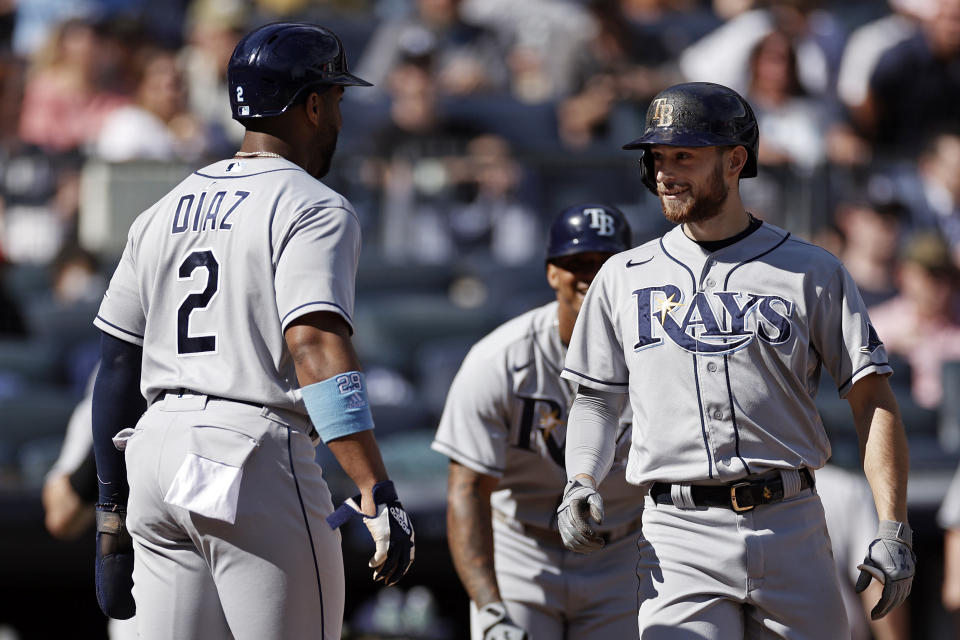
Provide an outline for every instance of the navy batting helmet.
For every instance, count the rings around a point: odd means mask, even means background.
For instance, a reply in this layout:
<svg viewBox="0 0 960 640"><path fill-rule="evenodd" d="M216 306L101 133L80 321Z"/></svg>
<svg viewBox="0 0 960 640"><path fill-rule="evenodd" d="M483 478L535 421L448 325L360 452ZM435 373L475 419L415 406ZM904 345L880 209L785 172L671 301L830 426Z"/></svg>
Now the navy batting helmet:
<svg viewBox="0 0 960 640"><path fill-rule="evenodd" d="M555 218L549 230L546 257L548 261L557 258L587 252L618 253L632 247L632 233L628 222L623 213L614 207L602 204L582 204L567 208Z"/></svg>
<svg viewBox="0 0 960 640"><path fill-rule="evenodd" d="M346 85L371 86L371 84L349 73L345 53L340 39L330 30L320 26L300 23L273 23L258 28L241 39L235 48L229 62L227 72L233 118L241 122L245 119L275 116L283 113L306 91L324 85Z"/></svg>
<svg viewBox="0 0 960 640"><path fill-rule="evenodd" d="M624 150L641 149L641 180L652 192L657 193L655 173L649 147L654 144L690 147L721 146L745 146L748 158L740 174L741 179L757 176L757 159L759 136L757 121L753 111L745 99L730 88L715 83L695 82L675 85L659 93L648 107L644 132L642 136L624 145Z"/></svg>

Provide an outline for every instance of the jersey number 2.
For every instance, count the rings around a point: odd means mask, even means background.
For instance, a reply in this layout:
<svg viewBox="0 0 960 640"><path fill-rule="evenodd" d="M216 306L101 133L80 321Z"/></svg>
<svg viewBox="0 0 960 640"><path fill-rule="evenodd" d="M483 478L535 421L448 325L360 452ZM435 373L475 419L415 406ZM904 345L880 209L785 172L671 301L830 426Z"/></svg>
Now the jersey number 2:
<svg viewBox="0 0 960 640"><path fill-rule="evenodd" d="M207 282L203 291L198 293L192 293L186 297L178 309L177 318L177 351L181 355L217 352L216 335L210 335L191 337L189 333L189 321L191 313L195 310L205 308L211 301L217 292L219 283L219 264L212 251L207 249L194 251L186 257L179 267L178 275L180 279L191 279L194 271L200 268L205 268L207 272Z"/></svg>

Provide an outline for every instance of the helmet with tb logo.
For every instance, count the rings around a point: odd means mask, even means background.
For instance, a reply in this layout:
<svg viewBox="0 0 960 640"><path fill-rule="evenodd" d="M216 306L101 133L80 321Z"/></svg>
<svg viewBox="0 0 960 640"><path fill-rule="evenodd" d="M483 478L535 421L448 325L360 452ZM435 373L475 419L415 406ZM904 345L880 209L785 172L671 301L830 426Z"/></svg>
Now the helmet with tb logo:
<svg viewBox="0 0 960 640"><path fill-rule="evenodd" d="M745 99L730 88L714 83L694 82L675 85L659 93L648 106L644 135L622 146L626 150L641 149L641 180L652 192L657 193L653 159L649 152L650 146L656 144L687 147L725 146L744 146L749 156L740 174L741 179L757 176L757 159L759 136L757 121L752 109Z"/></svg>
<svg viewBox="0 0 960 640"><path fill-rule="evenodd" d="M582 204L567 208L555 218L549 230L546 257L547 261L561 257L590 252L595 252L616 254L632 247L632 234L630 226L623 213L613 206L601 204Z"/></svg>

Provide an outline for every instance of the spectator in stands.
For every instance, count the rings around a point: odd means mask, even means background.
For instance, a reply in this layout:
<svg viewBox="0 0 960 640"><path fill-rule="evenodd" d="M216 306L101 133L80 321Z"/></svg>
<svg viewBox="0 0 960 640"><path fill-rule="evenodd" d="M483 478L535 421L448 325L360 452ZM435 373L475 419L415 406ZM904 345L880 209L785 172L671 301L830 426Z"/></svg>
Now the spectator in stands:
<svg viewBox="0 0 960 640"><path fill-rule="evenodd" d="M775 30L763 37L756 45L751 53L749 63L749 89L746 96L756 114L760 131L759 164L769 166L786 166L808 174L825 160L823 134L826 117L822 103L808 97L798 78L796 51L790 37L783 31Z"/></svg>
<svg viewBox="0 0 960 640"><path fill-rule="evenodd" d="M188 25L188 43L179 54L185 76L190 110L201 122L211 146L210 156L230 156L240 144L244 131L243 126L233 119L228 101L223 98L227 93L226 69L233 50L240 37L246 32L247 16L238 3L225 3L220 0L199 0L191 6Z"/></svg>
<svg viewBox="0 0 960 640"><path fill-rule="evenodd" d="M376 29L357 66L357 73L377 86L383 86L391 70L400 63L410 51L432 51L430 73L437 79L437 91L443 95L465 95L489 92L507 92L509 85L505 47L489 29L466 22L460 14L461 0L416 0L416 13L410 17L384 20Z"/></svg>
<svg viewBox="0 0 960 640"><path fill-rule="evenodd" d="M673 62L681 50L714 27L717 23L708 13L689 3L672 3L661 0L592 0L587 4L596 25L594 36L576 59L573 71L574 93L558 106L559 136L567 147L581 149L593 143L607 144L608 140L628 139L642 125L646 103L658 92L678 79Z"/></svg>
<svg viewBox="0 0 960 640"><path fill-rule="evenodd" d="M916 34L899 42L884 53L876 64L863 102L851 110L854 125L870 142L878 154L896 159L917 154L928 135L957 117L956 99L960 92L960 0L937 0L937 7L932 16L924 20Z"/></svg>
<svg viewBox="0 0 960 640"><path fill-rule="evenodd" d="M540 256L542 244L538 220L535 212L518 199L517 191L522 168L513 157L508 141L497 136L480 135L469 142L459 178L457 190L471 192L470 202L453 206L450 211L447 224L454 256L469 258L474 255L503 265L514 265L527 263Z"/></svg>
<svg viewBox="0 0 960 640"><path fill-rule="evenodd" d="M468 141L480 132L471 121L446 116L440 112L435 79L431 73L432 61L430 54L417 55L411 52L389 74L387 85L391 97L390 122L373 136L375 156L369 163L374 182L383 192L381 211L381 235L384 252L390 259L430 263L443 263L452 256L445 216L452 203L454 182L451 163L464 154Z"/></svg>
<svg viewBox="0 0 960 640"><path fill-rule="evenodd" d="M443 157L460 155L464 151L466 142L479 132L476 125L464 119L447 116L441 109L437 79L432 73L434 54L431 50L422 51L412 50L405 53L396 67L390 71L385 84L390 96L389 121L383 128L374 133L373 152L388 160L400 156L412 159L427 157Z"/></svg>
<svg viewBox="0 0 960 640"><path fill-rule="evenodd" d="M125 97L105 91L99 74L104 62L100 59L99 35L90 23L80 19L72 19L59 26L46 47L38 52L27 78L21 110L18 134L22 142L35 145L52 152L63 152L78 149L96 138L107 115L127 101Z"/></svg>
<svg viewBox="0 0 960 640"><path fill-rule="evenodd" d="M935 231L943 235L949 244L956 264L960 266L960 126L954 125L931 136L923 148L917 161L903 164L896 174L900 197L910 210L910 223L913 229Z"/></svg>
<svg viewBox="0 0 960 640"><path fill-rule="evenodd" d="M939 235L922 232L911 237L904 247L898 272L900 294L892 299L869 310L871 320L888 353L902 357L909 362L912 371L911 394L917 405L933 409L939 406L943 394L941 375L943 362L960 359L960 272L951 257L949 248Z"/></svg>
<svg viewBox="0 0 960 640"><path fill-rule="evenodd" d="M99 260L94 254L79 245L70 243L62 247L51 263L53 301L61 307L97 303L101 300L107 285L99 269Z"/></svg>
<svg viewBox="0 0 960 640"><path fill-rule="evenodd" d="M842 238L838 255L856 283L863 299L869 308L893 298L897 294L896 271L902 224L907 215L905 207L897 200L869 196L859 199L850 199L839 204L834 215L834 222Z"/></svg>
<svg viewBox="0 0 960 640"><path fill-rule="evenodd" d="M0 339L19 338L27 336L27 329L19 303L6 285L6 271L8 267L8 263L4 255L0 251Z"/></svg>
<svg viewBox="0 0 960 640"><path fill-rule="evenodd" d="M895 45L917 34L921 19L930 16L931 10L936 8L936 0L890 0L889 4L892 11L884 16L870 21L854 29L848 39L841 60L837 86L837 94L843 104L852 109L860 108L866 99L870 80L882 55Z"/></svg>
<svg viewBox="0 0 960 640"><path fill-rule="evenodd" d="M487 26L496 31L501 42L508 43L509 51L507 59L510 81L510 92L515 99L524 104L546 104L566 96L574 89L573 67L576 59L587 45L594 27L592 17L581 2L557 2L553 0L464 0L462 10L465 18Z"/></svg>
<svg viewBox="0 0 960 640"><path fill-rule="evenodd" d="M748 90L750 52L761 39L772 31L779 29L789 34L797 47L798 75L803 88L815 97L830 97L834 94L835 80L846 34L839 20L816 0L770 0L761 7L759 2L747 3L755 6L737 14L719 27L688 47L679 57L679 68L686 81L710 81L728 86L743 94Z"/></svg>
<svg viewBox="0 0 960 640"><path fill-rule="evenodd" d="M207 148L203 129L198 119L189 111L183 74L179 67L175 52L146 46L140 52L140 75L133 103L116 110L107 117L95 145L95 154L101 159L112 162L136 160L183 161L198 161Z"/></svg>

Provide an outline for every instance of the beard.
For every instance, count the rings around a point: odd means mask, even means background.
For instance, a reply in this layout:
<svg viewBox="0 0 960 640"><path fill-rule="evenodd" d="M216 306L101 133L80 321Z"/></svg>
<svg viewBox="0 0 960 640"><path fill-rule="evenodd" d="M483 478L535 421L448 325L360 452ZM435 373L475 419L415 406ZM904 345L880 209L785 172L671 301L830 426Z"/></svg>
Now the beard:
<svg viewBox="0 0 960 640"><path fill-rule="evenodd" d="M667 220L673 223L697 223L706 221L718 215L727 199L729 190L723 179L723 172L722 165L718 162L708 181L705 189L701 192L690 185L688 193L689 197L683 201L667 200L661 190L659 194L662 210Z"/></svg>
<svg viewBox="0 0 960 640"><path fill-rule="evenodd" d="M325 133L324 139L319 146L319 150L318 154L320 161L316 177L319 179L325 177L329 171L332 165L332 160L335 153L338 140L338 130L331 125Z"/></svg>

